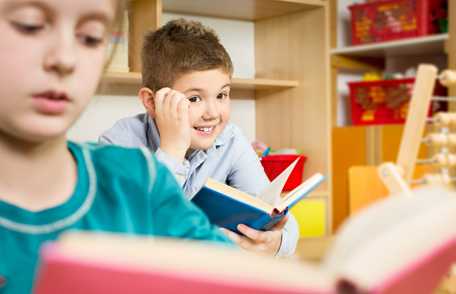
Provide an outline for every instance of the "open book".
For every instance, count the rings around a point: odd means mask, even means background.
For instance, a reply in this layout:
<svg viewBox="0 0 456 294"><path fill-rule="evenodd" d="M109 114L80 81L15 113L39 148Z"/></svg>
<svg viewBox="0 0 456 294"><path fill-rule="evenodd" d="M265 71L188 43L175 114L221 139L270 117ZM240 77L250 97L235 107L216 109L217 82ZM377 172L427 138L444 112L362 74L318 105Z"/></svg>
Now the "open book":
<svg viewBox="0 0 456 294"><path fill-rule="evenodd" d="M276 178L270 184L261 194L255 197L222 183L209 179L201 190L192 198L192 202L202 209L206 214L211 222L221 227L237 232L236 228L238 224L244 224L258 230L268 230L285 216L289 208L290 208L306 196L323 181L324 176L318 173L313 175L283 197L281 197L281 191L287 179L297 162L296 160Z"/></svg>
<svg viewBox="0 0 456 294"><path fill-rule="evenodd" d="M56 243L44 248L42 255L42 264L37 277L36 294L110 293L115 294L133 293L142 294L176 294L187 293L248 294L259 293L306 294L327 293L430 294L456 258L456 193L440 189L427 189L414 192L414 197L390 197L361 212L344 225L321 265L308 264L294 260L280 259L259 255L236 249L191 241L137 238L106 235L75 234L66 236Z"/></svg>

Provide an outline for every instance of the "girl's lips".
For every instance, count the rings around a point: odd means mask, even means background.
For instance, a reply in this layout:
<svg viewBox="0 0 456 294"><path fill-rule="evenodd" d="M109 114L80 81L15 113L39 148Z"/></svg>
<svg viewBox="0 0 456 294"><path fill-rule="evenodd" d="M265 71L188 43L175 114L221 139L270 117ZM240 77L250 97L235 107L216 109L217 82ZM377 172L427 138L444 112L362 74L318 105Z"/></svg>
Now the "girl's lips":
<svg viewBox="0 0 456 294"><path fill-rule="evenodd" d="M65 111L70 101L65 93L60 93L52 91L42 92L43 93L34 94L32 97L33 104L36 110L44 114L55 115L63 114Z"/></svg>

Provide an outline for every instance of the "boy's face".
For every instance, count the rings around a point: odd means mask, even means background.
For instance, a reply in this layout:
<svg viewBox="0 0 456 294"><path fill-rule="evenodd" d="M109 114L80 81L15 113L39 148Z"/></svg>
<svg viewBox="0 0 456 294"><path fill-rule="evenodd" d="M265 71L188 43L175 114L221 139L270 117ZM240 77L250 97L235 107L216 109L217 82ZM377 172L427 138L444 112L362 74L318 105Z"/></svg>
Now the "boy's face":
<svg viewBox="0 0 456 294"><path fill-rule="evenodd" d="M184 93L190 102L189 115L191 131L191 141L190 148L207 150L213 145L216 138L222 132L228 121L230 116L230 75L219 69L212 69L214 70L197 71L182 75L177 79L173 85L173 89L178 91Z"/></svg>
<svg viewBox="0 0 456 294"><path fill-rule="evenodd" d="M109 0L0 0L0 63L2 67L0 74L0 139L10 137L30 142L39 142L62 137L86 106L94 93L105 61L106 45L108 27L112 23L115 11L115 1Z"/></svg>

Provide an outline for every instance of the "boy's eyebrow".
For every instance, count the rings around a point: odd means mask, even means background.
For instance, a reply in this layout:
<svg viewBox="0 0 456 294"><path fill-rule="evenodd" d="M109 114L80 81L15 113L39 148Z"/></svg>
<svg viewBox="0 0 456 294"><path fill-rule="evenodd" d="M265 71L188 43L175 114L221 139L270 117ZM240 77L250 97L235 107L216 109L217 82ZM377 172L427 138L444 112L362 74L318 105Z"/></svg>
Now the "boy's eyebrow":
<svg viewBox="0 0 456 294"><path fill-rule="evenodd" d="M219 89L224 89L226 87L230 87L231 85L232 84L228 83L224 85Z"/></svg>
<svg viewBox="0 0 456 294"><path fill-rule="evenodd" d="M205 91L204 89L200 88L191 88L184 91L185 92L193 92L193 91L197 92L201 92ZM232 84L228 83L224 85L219 89L221 90L225 88L230 86Z"/></svg>

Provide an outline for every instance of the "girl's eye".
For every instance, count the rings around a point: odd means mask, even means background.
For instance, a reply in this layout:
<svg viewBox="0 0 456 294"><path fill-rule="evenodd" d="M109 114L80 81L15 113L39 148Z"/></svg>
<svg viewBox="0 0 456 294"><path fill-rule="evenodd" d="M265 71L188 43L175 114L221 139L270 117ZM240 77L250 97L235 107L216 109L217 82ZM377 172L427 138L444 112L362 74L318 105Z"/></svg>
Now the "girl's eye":
<svg viewBox="0 0 456 294"><path fill-rule="evenodd" d="M219 94L218 94L217 98L223 100L221 99L225 99L229 97L230 96L226 93L224 92Z"/></svg>
<svg viewBox="0 0 456 294"><path fill-rule="evenodd" d="M49 23L46 13L42 9L35 6L33 4L27 5L24 4L15 9L8 13L9 21L13 27L15 29L21 33L28 35L38 34L42 29L43 31Z"/></svg>
<svg viewBox="0 0 456 294"><path fill-rule="evenodd" d="M81 43L86 46L91 48L95 48L102 44L104 40L103 38L91 36L91 35L80 34L77 36Z"/></svg>
<svg viewBox="0 0 456 294"><path fill-rule="evenodd" d="M196 102L200 102L201 100L202 99L198 96L190 96L192 97L188 97L188 100L193 103Z"/></svg>
<svg viewBox="0 0 456 294"><path fill-rule="evenodd" d="M107 35L106 28L105 24L100 21L96 20L89 20L79 25L79 26L76 32L77 39L81 42L81 44L89 48L96 48L101 45L105 42L108 36Z"/></svg>
<svg viewBox="0 0 456 294"><path fill-rule="evenodd" d="M20 32L26 34L32 35L37 33L43 29L44 29L45 25L37 24L32 24L17 22L12 22L13 26Z"/></svg>

